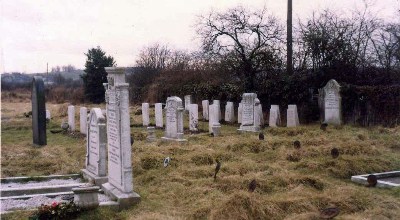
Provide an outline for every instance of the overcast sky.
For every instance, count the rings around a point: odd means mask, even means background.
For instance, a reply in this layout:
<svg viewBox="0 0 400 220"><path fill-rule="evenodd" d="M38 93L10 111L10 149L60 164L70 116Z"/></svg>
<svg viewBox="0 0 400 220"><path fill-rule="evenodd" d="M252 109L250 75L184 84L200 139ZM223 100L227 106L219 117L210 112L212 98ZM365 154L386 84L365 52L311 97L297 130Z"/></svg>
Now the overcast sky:
<svg viewBox="0 0 400 220"><path fill-rule="evenodd" d="M86 58L84 54L91 48L99 46L109 55L114 57L118 66L133 66L140 49L157 42L162 43L168 43L172 48L193 50L198 48L199 44L193 26L197 15L206 13L212 10L223 10L240 5L254 9L265 7L285 22L287 5L287 0L111 0L0 0L0 40L1 44L0 63L0 73L16 71L28 73L37 72L46 72L46 62L51 67L71 64L79 68L83 68ZM293 0L293 16L295 21L299 18L308 18L313 11L330 8L343 14L358 8L363 9L363 0ZM400 8L400 0L368 0L373 3L372 11L382 18L388 20L400 19L396 13Z"/></svg>

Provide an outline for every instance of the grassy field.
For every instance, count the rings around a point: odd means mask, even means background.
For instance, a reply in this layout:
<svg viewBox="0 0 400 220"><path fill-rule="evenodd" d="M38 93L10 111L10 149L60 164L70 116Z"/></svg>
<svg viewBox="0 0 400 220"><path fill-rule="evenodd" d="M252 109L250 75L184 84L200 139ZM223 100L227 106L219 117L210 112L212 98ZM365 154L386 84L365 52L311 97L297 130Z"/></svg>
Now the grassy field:
<svg viewBox="0 0 400 220"><path fill-rule="evenodd" d="M132 152L134 188L142 197L142 202L131 209L120 212L115 212L107 208L100 208L94 211L83 213L79 219L319 219L319 210L328 207L339 207L341 211L337 219L400 219L400 189L391 189L369 188L352 183L349 179L352 175L387 171L400 169L400 127L390 128L375 127L365 128L351 126L329 127L324 133L317 124L302 126L295 128L265 128L265 141L259 141L257 134L248 133L240 134L236 132L238 125L222 125L222 137L209 137L208 132L195 135L185 134L188 142L184 144L157 142L149 143L145 142L146 132L141 126L141 116L136 114L138 107L131 107L131 123L136 125L130 130L135 138ZM23 96L17 103L3 97L1 110L2 114L1 142L1 177L78 173L84 167L85 153L85 138L79 135L47 133L48 146L36 149L32 145L31 119L23 116L24 112L30 111L30 104ZM66 105L46 104L52 113L53 118L47 129L59 128L62 120L66 120ZM23 219L29 216L30 212L19 212L1 217L4 219ZM216 157L222 161L222 167L216 182L213 179ZM252 193L247 191L251 179L256 179L258 183L256 190ZM331 158L330 149L334 147L338 148L341 154L336 160ZM168 156L172 158L171 165L165 169L162 165L163 159ZM300 150L295 150L292 143L298 139L302 146ZM201 121L199 129L208 130L208 124ZM157 130L158 139L163 135L163 130ZM78 117L79 107L75 110Z"/></svg>

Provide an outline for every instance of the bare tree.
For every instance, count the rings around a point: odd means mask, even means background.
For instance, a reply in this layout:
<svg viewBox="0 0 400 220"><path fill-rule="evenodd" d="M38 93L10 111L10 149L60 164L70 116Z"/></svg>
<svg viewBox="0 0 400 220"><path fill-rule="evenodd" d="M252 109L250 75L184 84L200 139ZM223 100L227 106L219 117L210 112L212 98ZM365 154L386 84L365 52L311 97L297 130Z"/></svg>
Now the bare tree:
<svg viewBox="0 0 400 220"><path fill-rule="evenodd" d="M140 55L139 53L139 58L136 62L137 66L139 67L151 69L156 70L163 69L165 68L167 64L167 60L171 53L171 51L168 47L167 45L161 45L157 43L153 45L152 45L141 50Z"/></svg>
<svg viewBox="0 0 400 220"><path fill-rule="evenodd" d="M282 45L283 28L277 18L271 15L267 15L266 9L252 12L242 7L237 7L222 13L212 12L205 16L200 16L196 25L198 34L202 41L202 50L211 58L228 64L237 77L245 80L245 90L250 91L255 90L255 83L256 75L261 72L278 67L282 63L278 56Z"/></svg>

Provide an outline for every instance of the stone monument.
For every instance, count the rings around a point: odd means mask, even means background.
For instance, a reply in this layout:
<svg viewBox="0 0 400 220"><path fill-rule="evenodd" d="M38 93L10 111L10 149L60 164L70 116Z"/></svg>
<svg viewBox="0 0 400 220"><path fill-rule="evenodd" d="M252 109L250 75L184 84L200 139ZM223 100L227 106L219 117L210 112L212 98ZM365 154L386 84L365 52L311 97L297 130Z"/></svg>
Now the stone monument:
<svg viewBox="0 0 400 220"><path fill-rule="evenodd" d="M156 103L155 106L155 115L156 127L159 128L163 128L163 112L162 103Z"/></svg>
<svg viewBox="0 0 400 220"><path fill-rule="evenodd" d="M214 136L219 136L220 134L220 130L221 126L218 120L219 116L218 117L219 111L219 105L215 104L211 104L213 105L209 105L209 133L213 133Z"/></svg>
<svg viewBox="0 0 400 220"><path fill-rule="evenodd" d="M45 91L43 79L39 76L34 76L32 83L32 92L31 96L32 108L32 122L33 138L33 142L34 146L40 146L47 145L46 130L46 118L45 95Z"/></svg>
<svg viewBox="0 0 400 220"><path fill-rule="evenodd" d="M234 107L234 103L232 102L227 102L225 109L225 121L230 123L234 123L235 121Z"/></svg>
<svg viewBox="0 0 400 220"><path fill-rule="evenodd" d="M69 130L72 132L76 131L75 130L75 106L71 105L69 105L68 108L68 120Z"/></svg>
<svg viewBox="0 0 400 220"><path fill-rule="evenodd" d="M325 88L319 89L319 98L320 106L322 114L321 115L323 120L322 122L324 123L336 125L341 125L342 123L342 115L341 102L340 87L336 80L332 79L326 84Z"/></svg>
<svg viewBox="0 0 400 220"><path fill-rule="evenodd" d="M189 130L193 132L197 132L198 130L198 105L196 104L190 104L189 107Z"/></svg>
<svg viewBox="0 0 400 220"><path fill-rule="evenodd" d="M207 100L202 100L202 107L203 119L205 120L209 120L209 101Z"/></svg>
<svg viewBox="0 0 400 220"><path fill-rule="evenodd" d="M187 141L187 140L183 138L183 113L184 109L182 105L182 101L179 97L173 96L167 98L167 101L165 109L166 119L166 123L165 136L161 138L163 139L161 140L171 140L181 142Z"/></svg>
<svg viewBox="0 0 400 220"><path fill-rule="evenodd" d="M271 105L270 111L269 122L269 126L272 127L276 127L281 125L281 119L280 114L279 105Z"/></svg>
<svg viewBox="0 0 400 220"><path fill-rule="evenodd" d="M260 121L257 110L256 105L260 105L259 100L257 104L257 95L254 93L244 93L242 96L242 102L241 100L242 106L242 110L241 125L238 131L243 131L258 132L260 129Z"/></svg>
<svg viewBox="0 0 400 220"><path fill-rule="evenodd" d="M190 109L190 104L192 103L192 99L191 95L187 95L185 96L184 97L185 105L184 107L186 111L189 111Z"/></svg>
<svg viewBox="0 0 400 220"><path fill-rule="evenodd" d="M80 133L85 134L87 133L87 108L85 107L81 107L80 110Z"/></svg>
<svg viewBox="0 0 400 220"><path fill-rule="evenodd" d="M140 197L137 193L133 191L133 185L132 166L131 159L132 155L131 150L131 143L129 105L129 84L125 82L125 77L124 68L116 67L108 67L104 69L108 72L107 79L109 83L104 83L106 90L105 94L107 122L108 161L108 182L102 185L104 192L114 200L117 200L120 208L127 208L136 203L140 202Z"/></svg>
<svg viewBox="0 0 400 220"><path fill-rule="evenodd" d="M220 100L213 100L213 105L214 103L216 107L214 107L216 110L218 114L217 115L218 118L216 119L219 123L221 121L222 117L221 109Z"/></svg>
<svg viewBox="0 0 400 220"><path fill-rule="evenodd" d="M148 126L150 122L149 115L149 103L142 103L142 118L143 126L147 127Z"/></svg>
<svg viewBox="0 0 400 220"><path fill-rule="evenodd" d="M287 114L287 127L295 127L300 125L298 116L297 105L288 105Z"/></svg>
<svg viewBox="0 0 400 220"><path fill-rule="evenodd" d="M90 112L87 130L86 147L87 152L86 155L86 168L81 170L84 178L93 181L95 185L100 186L108 181L106 169L107 161L106 154L107 156L106 124L106 120L100 108L93 108Z"/></svg>
<svg viewBox="0 0 400 220"><path fill-rule="evenodd" d="M242 103L239 103L238 110L238 123L241 124L242 122L242 112L243 108Z"/></svg>

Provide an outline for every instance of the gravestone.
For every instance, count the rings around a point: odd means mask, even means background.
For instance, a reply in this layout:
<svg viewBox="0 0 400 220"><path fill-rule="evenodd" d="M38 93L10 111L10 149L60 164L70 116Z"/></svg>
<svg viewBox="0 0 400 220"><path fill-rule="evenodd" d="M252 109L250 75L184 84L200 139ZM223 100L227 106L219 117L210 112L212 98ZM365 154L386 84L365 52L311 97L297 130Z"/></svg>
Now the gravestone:
<svg viewBox="0 0 400 220"><path fill-rule="evenodd" d="M148 131L147 139L146 137L147 142L153 142L157 140L155 132L155 127L147 127L147 133Z"/></svg>
<svg viewBox="0 0 400 220"><path fill-rule="evenodd" d="M136 203L140 202L140 196L133 191L132 163L131 162L132 154L130 127L129 102L129 84L125 82L125 77L124 68L114 67L108 67L104 69L108 73L107 77L108 83L104 83L106 90L105 95L107 119L107 132L108 154L108 182L102 185L104 192L114 200L117 200L120 208L127 208Z"/></svg>
<svg viewBox="0 0 400 220"><path fill-rule="evenodd" d="M281 125L281 119L280 114L279 105L271 105L269 119L269 126L272 127L276 127Z"/></svg>
<svg viewBox="0 0 400 220"><path fill-rule="evenodd" d="M238 110L238 123L241 124L242 122L242 112L243 108L242 103L239 103Z"/></svg>
<svg viewBox="0 0 400 220"><path fill-rule="evenodd" d="M202 107L203 119L205 120L209 120L209 101L207 100L202 100Z"/></svg>
<svg viewBox="0 0 400 220"><path fill-rule="evenodd" d="M220 100L213 100L213 105L214 103L216 107L214 107L216 110L218 114L217 115L217 119L216 119L218 122L221 121L222 117L221 109Z"/></svg>
<svg viewBox="0 0 400 220"><path fill-rule="evenodd" d="M155 106L155 115L156 127L161 128L163 127L163 114L162 103L156 103Z"/></svg>
<svg viewBox="0 0 400 220"><path fill-rule="evenodd" d="M182 105L182 101L179 97L173 96L167 98L167 101L165 109L166 119L166 123L165 136L161 139L169 141L171 140L181 142L188 141L185 139L183 139L183 113L184 109Z"/></svg>
<svg viewBox="0 0 400 220"><path fill-rule="evenodd" d="M260 129L260 119L258 115L258 110L256 106L260 104L256 94L254 93L244 93L242 96L242 102L241 100L242 106L242 110L241 125L238 131L243 131L258 132Z"/></svg>
<svg viewBox="0 0 400 220"><path fill-rule="evenodd" d="M263 115L262 106L260 101L257 97L255 100L255 114L254 112L255 118L255 123L256 125L262 127L260 126L264 126L264 119Z"/></svg>
<svg viewBox="0 0 400 220"><path fill-rule="evenodd" d="M321 115L323 119L323 123L331 124L336 125L341 125L342 123L342 111L340 90L340 86L337 82L336 80L332 79L326 84L325 88L319 89L319 98L320 106L322 114Z"/></svg>
<svg viewBox="0 0 400 220"><path fill-rule="evenodd" d="M299 122L297 107L297 105L288 105L287 114L287 127L295 127L300 125Z"/></svg>
<svg viewBox="0 0 400 220"><path fill-rule="evenodd" d="M69 130L72 132L76 131L75 130L75 106L71 105L69 105L68 108L68 120Z"/></svg>
<svg viewBox="0 0 400 220"><path fill-rule="evenodd" d="M234 123L235 121L234 107L234 103L232 102L227 102L225 109L225 121L230 123Z"/></svg>
<svg viewBox="0 0 400 220"><path fill-rule="evenodd" d="M215 104L211 104L213 105L209 105L209 133L213 133L215 135L213 136L218 136L220 134L220 130L221 126L218 120L219 109L219 105Z"/></svg>
<svg viewBox="0 0 400 220"><path fill-rule="evenodd" d="M190 104L192 103L192 99L191 95L187 95L185 96L184 97L185 105L184 107L186 111L189 111L190 109Z"/></svg>
<svg viewBox="0 0 400 220"><path fill-rule="evenodd" d="M46 110L46 120L50 120L51 118L51 114L49 110Z"/></svg>
<svg viewBox="0 0 400 220"><path fill-rule="evenodd" d="M196 104L190 104L189 107L189 127L190 131L197 132L198 130L198 105Z"/></svg>
<svg viewBox="0 0 400 220"><path fill-rule="evenodd" d="M85 107L81 107L80 110L80 133L85 134L87 133L87 108Z"/></svg>
<svg viewBox="0 0 400 220"><path fill-rule="evenodd" d="M33 142L34 146L40 146L47 145L46 130L46 117L45 96L45 92L44 83L42 77L37 76L33 77L32 86L31 103L32 101L32 124L33 138Z"/></svg>
<svg viewBox="0 0 400 220"><path fill-rule="evenodd" d="M143 126L147 126L146 127L148 126L150 121L149 116L149 103L142 103L142 118Z"/></svg>
<svg viewBox="0 0 400 220"><path fill-rule="evenodd" d="M108 181L106 169L107 157L106 159L107 151L107 145L106 121L105 117L102 113L101 108L94 108L90 111L88 124L87 128L86 149L87 150L86 157L86 163L85 161L86 168L81 170L84 178L93 181L95 185L100 186Z"/></svg>

